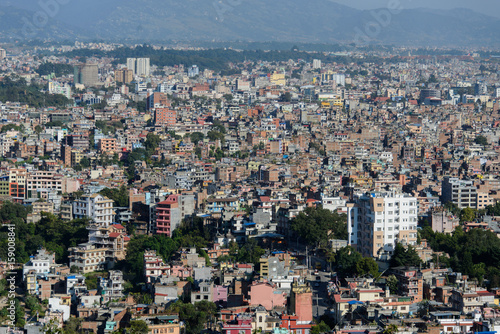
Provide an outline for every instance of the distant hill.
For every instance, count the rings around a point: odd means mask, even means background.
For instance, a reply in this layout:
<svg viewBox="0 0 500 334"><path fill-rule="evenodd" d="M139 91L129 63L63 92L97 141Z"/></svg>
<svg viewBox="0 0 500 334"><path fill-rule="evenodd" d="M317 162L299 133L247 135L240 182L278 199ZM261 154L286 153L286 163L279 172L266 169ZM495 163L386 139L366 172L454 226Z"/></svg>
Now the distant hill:
<svg viewBox="0 0 500 334"><path fill-rule="evenodd" d="M382 10L368 11L358 10L326 0L220 0L88 0L84 1L71 1L57 9L53 18L36 33L37 38L71 39L78 38L86 39L159 41L164 40L193 41L284 41L308 43L353 43L357 40L365 42L366 28L371 22L374 32L367 42L385 44L431 46L500 46L500 20L465 9L442 11L423 9L402 10L397 14L391 15L389 24L378 24L373 14ZM24 18L32 18L33 12L41 10L37 0L26 0L19 3L0 4L0 37L23 37Z"/></svg>

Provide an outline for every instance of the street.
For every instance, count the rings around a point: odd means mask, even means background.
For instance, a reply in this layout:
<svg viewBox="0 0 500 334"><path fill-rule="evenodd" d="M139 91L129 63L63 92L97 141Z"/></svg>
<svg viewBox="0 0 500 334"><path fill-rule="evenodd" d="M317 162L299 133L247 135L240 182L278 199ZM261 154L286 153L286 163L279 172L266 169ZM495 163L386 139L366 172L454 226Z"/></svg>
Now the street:
<svg viewBox="0 0 500 334"><path fill-rule="evenodd" d="M318 274L314 274L310 275L309 280L310 286L312 287L313 297L313 317L318 318L325 314L327 310L330 306L329 301L327 290L328 281L330 280L330 272L325 272L319 271ZM320 280L315 279L319 275Z"/></svg>

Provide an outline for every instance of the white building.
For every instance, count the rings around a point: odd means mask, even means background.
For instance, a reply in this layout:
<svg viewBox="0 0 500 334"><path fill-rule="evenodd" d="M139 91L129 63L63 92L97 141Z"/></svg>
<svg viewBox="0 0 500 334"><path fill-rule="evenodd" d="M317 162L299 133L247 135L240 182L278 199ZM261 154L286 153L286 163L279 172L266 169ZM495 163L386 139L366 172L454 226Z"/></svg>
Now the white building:
<svg viewBox="0 0 500 334"><path fill-rule="evenodd" d="M71 96L71 88L69 85L56 82L52 81L49 81L48 86L48 90L50 94L59 94L63 95L70 100Z"/></svg>
<svg viewBox="0 0 500 334"><path fill-rule="evenodd" d="M346 200L345 200L340 197L331 197L323 196L322 199L322 207L329 210L333 212L345 211L346 205Z"/></svg>
<svg viewBox="0 0 500 334"><path fill-rule="evenodd" d="M407 245L416 245L417 237L417 226L418 202L416 198L405 195L392 192L372 192L374 193L358 194L354 195L354 203L347 204L348 224L348 244L354 247L365 256L382 257L385 255L391 255L397 242Z"/></svg>
<svg viewBox="0 0 500 334"><path fill-rule="evenodd" d="M322 63L320 59L313 59L313 69L321 69L322 65Z"/></svg>
<svg viewBox="0 0 500 334"><path fill-rule="evenodd" d="M115 213L113 209L113 200L99 194L94 194L90 195L84 195L79 199L75 200L73 203L73 214L75 219L87 217L92 219L96 223L102 227L106 227L110 226L113 222Z"/></svg>
<svg viewBox="0 0 500 334"><path fill-rule="evenodd" d="M134 75L141 76L145 77L150 75L150 58L127 58L127 67L128 69L133 71Z"/></svg>
<svg viewBox="0 0 500 334"><path fill-rule="evenodd" d="M38 250L37 254L33 256L30 256L30 260L25 264L23 266L23 277L25 277L28 272L33 271L39 274L49 274L51 266L55 265L55 254L47 252L44 248Z"/></svg>

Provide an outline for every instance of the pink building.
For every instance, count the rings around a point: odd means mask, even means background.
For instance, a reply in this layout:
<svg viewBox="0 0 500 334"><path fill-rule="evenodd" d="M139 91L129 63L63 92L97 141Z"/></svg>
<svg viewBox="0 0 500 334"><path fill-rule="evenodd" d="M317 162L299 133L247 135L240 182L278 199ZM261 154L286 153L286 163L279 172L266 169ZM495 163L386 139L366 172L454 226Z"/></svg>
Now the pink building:
<svg viewBox="0 0 500 334"><path fill-rule="evenodd" d="M218 285L216 285L213 290L213 294L212 301L215 303L219 303L224 304L227 302L228 292L228 288L224 286Z"/></svg>
<svg viewBox="0 0 500 334"><path fill-rule="evenodd" d="M272 310L275 306L282 307L286 306L286 297L284 293L275 290L273 286L267 282L255 282L250 286L249 297L249 301L250 305L255 306L261 305L267 309L265 310Z"/></svg>
<svg viewBox="0 0 500 334"><path fill-rule="evenodd" d="M181 222L181 217L178 202L178 196L174 195L174 196L170 195L166 200L161 202L157 204L156 211L156 224L155 233L159 234L163 234L170 237L172 232L177 226Z"/></svg>
<svg viewBox="0 0 500 334"><path fill-rule="evenodd" d="M172 276L178 277L181 279L185 279L192 276L192 269L193 268L180 265L174 265L171 267L171 271L170 271Z"/></svg>

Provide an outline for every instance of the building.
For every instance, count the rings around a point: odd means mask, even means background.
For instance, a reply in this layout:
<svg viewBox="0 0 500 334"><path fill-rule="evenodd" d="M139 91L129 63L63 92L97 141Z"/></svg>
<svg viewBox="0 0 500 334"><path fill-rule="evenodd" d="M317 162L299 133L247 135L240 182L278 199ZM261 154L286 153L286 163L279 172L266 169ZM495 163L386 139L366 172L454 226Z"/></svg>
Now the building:
<svg viewBox="0 0 500 334"><path fill-rule="evenodd" d="M422 89L420 92L420 101L424 101L428 98L435 98L440 99L441 97L441 91L436 89Z"/></svg>
<svg viewBox="0 0 500 334"><path fill-rule="evenodd" d="M188 76L190 77L194 77L198 75L199 75L199 69L197 65L192 65L188 70Z"/></svg>
<svg viewBox="0 0 500 334"><path fill-rule="evenodd" d="M416 198L405 195L392 192L374 192L372 193L358 194L354 196L354 204L347 204L348 224L348 243L365 256L381 257L391 255L397 242L407 245L416 245L417 237L417 226L418 202Z"/></svg>
<svg viewBox="0 0 500 334"><path fill-rule="evenodd" d="M26 187L27 171L24 169L9 169L9 196L11 196L13 201L17 202L21 202L25 199L26 191Z"/></svg>
<svg viewBox="0 0 500 334"><path fill-rule="evenodd" d="M134 75L146 77L150 75L150 58L127 58L127 69L132 70Z"/></svg>
<svg viewBox="0 0 500 334"><path fill-rule="evenodd" d="M322 65L322 63L320 59L313 59L313 65L312 63L313 69L321 69Z"/></svg>
<svg viewBox="0 0 500 334"><path fill-rule="evenodd" d="M116 138L101 138L99 141L98 150L99 148L100 153L105 153L113 155L117 150L117 143Z"/></svg>
<svg viewBox="0 0 500 334"><path fill-rule="evenodd" d="M71 97L71 88L69 85L65 84L61 84L57 82L49 81L48 86L48 90L50 94L60 94L65 96L66 98L70 99Z"/></svg>
<svg viewBox="0 0 500 334"><path fill-rule="evenodd" d="M73 203L73 215L75 219L88 217L92 219L96 223L103 227L107 227L113 223L115 213L113 209L114 204L113 200L99 194L94 194L90 195L84 195L79 199L75 200Z"/></svg>
<svg viewBox="0 0 500 334"><path fill-rule="evenodd" d="M451 234L455 228L459 225L459 218L455 216L449 212L443 207L434 207L431 212L431 226L433 231L441 233Z"/></svg>
<svg viewBox="0 0 500 334"><path fill-rule="evenodd" d="M451 202L457 205L461 209L469 207L474 209L477 208L477 189L474 185L474 182L471 180L461 180L457 178L453 177L445 177L442 182L442 191L441 202L444 203Z"/></svg>
<svg viewBox="0 0 500 334"><path fill-rule="evenodd" d="M289 314L296 315L301 323L312 322L313 318L312 309L313 309L312 298L312 290L309 285L304 283L294 282L292 286L290 297Z"/></svg>
<svg viewBox="0 0 500 334"><path fill-rule="evenodd" d="M26 180L26 188L27 198L34 198L38 197L38 192L44 190L42 191L52 190L56 191L58 195L62 194L62 175L57 174L53 171L35 171L30 173Z"/></svg>
<svg viewBox="0 0 500 334"><path fill-rule="evenodd" d="M6 50L2 49L0 49L0 60L4 59L5 57L6 59Z"/></svg>
<svg viewBox="0 0 500 334"><path fill-rule="evenodd" d="M118 83L123 83L127 84L133 81L134 77L134 72L131 70L124 68L126 69L115 70L115 81Z"/></svg>
<svg viewBox="0 0 500 334"><path fill-rule="evenodd" d="M474 92L476 96L483 95L487 95L487 86L486 84L481 82L477 82L474 87Z"/></svg>
<svg viewBox="0 0 500 334"><path fill-rule="evenodd" d="M171 104L166 93L154 92L154 93L148 96L146 100L146 106L147 110L153 110L157 108L167 108L171 106Z"/></svg>
<svg viewBox="0 0 500 334"><path fill-rule="evenodd" d="M83 65L78 65L74 67L74 81L75 85L77 84L81 84L85 86L95 86L99 84L98 68L98 64L81 64Z"/></svg>
<svg viewBox="0 0 500 334"><path fill-rule="evenodd" d="M165 264L162 258L156 254L156 250L146 250L144 253L144 274L146 278L146 283L150 283L154 281L159 277L170 274L170 266Z"/></svg>
<svg viewBox="0 0 500 334"><path fill-rule="evenodd" d="M103 299L101 300L105 303L109 301L115 300L119 299L123 297L123 273L118 270L110 270L108 278L99 277L99 287L100 293Z"/></svg>
<svg viewBox="0 0 500 334"><path fill-rule="evenodd" d="M157 204L155 208L156 212L156 222L154 230L156 234L163 234L170 237L172 233L182 220L181 211L179 207L178 196L169 196L166 200L161 202Z"/></svg>
<svg viewBox="0 0 500 334"><path fill-rule="evenodd" d="M72 247L68 249L70 255L68 256L69 260L69 266L78 268L78 271L83 274L95 271L101 271L107 269L106 253L108 250L108 248L101 247L88 243L84 243L79 245L76 247Z"/></svg>
<svg viewBox="0 0 500 334"><path fill-rule="evenodd" d="M27 273L32 272L32 271L37 274L47 274L50 272L50 268L55 265L55 253L50 253L42 248L38 250L36 255L30 256L30 260L25 264L23 266L23 278L25 278Z"/></svg>
<svg viewBox="0 0 500 334"><path fill-rule="evenodd" d="M170 126L175 125L176 121L176 112L177 111L166 108L155 108L154 115L154 122L155 126Z"/></svg>

